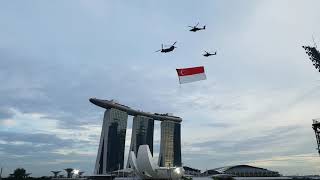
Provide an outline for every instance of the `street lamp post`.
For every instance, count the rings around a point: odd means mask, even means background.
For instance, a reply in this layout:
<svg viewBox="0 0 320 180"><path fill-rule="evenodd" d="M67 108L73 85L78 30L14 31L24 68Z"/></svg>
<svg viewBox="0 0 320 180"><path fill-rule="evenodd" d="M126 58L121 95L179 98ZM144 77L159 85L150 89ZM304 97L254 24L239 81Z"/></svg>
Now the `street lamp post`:
<svg viewBox="0 0 320 180"><path fill-rule="evenodd" d="M0 173L0 180L2 180L2 176L3 168L1 168Z"/></svg>

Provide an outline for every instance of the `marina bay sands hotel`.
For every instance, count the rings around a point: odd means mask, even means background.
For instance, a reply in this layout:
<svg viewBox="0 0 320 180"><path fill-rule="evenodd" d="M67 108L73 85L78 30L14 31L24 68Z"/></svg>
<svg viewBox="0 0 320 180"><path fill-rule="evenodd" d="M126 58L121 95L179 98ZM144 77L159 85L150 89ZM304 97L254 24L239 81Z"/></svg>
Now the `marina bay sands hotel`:
<svg viewBox="0 0 320 180"><path fill-rule="evenodd" d="M175 166L178 167L182 166L181 159L181 118L167 114L150 113L132 109L128 106L122 105L114 101L96 99L91 97L90 102L98 106L106 109L104 115L100 141L94 172L96 174L106 174L124 168L124 159L125 143L127 123L128 115L134 116L133 120L130 150L135 152L136 156L140 145L148 145L153 156L154 119L155 120L161 121L161 133L160 150L158 164L161 167L171 167Z"/></svg>

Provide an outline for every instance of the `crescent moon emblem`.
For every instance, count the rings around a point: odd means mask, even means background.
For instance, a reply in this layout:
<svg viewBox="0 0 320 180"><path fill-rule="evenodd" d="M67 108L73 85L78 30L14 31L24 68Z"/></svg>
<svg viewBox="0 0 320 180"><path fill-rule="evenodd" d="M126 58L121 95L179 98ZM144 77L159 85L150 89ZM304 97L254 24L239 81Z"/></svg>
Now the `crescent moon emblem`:
<svg viewBox="0 0 320 180"><path fill-rule="evenodd" d="M183 72L185 71L181 70L180 69L180 74L183 75L185 74Z"/></svg>

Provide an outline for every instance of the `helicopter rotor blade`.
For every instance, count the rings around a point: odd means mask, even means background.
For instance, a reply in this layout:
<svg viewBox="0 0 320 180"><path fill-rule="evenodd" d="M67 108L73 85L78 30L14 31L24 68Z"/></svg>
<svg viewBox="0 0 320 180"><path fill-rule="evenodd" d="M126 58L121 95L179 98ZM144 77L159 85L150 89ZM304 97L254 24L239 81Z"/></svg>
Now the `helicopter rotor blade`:
<svg viewBox="0 0 320 180"><path fill-rule="evenodd" d="M189 26L187 27L194 28L194 26L193 26Z"/></svg>
<svg viewBox="0 0 320 180"><path fill-rule="evenodd" d="M160 50L162 49L155 51L156 52L162 51Z"/></svg>
<svg viewBox="0 0 320 180"><path fill-rule="evenodd" d="M199 24L199 21L195 26L196 28Z"/></svg>
<svg viewBox="0 0 320 180"><path fill-rule="evenodd" d="M161 48L163 49L163 44L161 44Z"/></svg>

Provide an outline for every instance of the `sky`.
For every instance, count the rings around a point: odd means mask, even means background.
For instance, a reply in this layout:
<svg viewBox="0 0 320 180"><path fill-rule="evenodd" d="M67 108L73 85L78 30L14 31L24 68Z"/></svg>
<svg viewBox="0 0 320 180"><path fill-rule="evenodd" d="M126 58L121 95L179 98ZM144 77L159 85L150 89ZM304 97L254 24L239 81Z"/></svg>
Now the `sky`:
<svg viewBox="0 0 320 180"><path fill-rule="evenodd" d="M119 1L95 0L43 1L39 0L25 1L0 1L0 167L4 167L4 176L11 174L16 167L23 167L34 176L51 175L50 171L72 167L85 171L87 175L92 174L97 153L104 110L90 103L88 98L114 99L135 109L151 112L170 113L183 118L182 127L182 164L203 170L232 165L245 164L261 167L280 172L284 175L296 175L319 174L320 158L317 153L315 136L311 127L312 119L319 118L320 78L301 46L306 45L313 45L312 36L320 44L320 15L318 11L320 0L248 0L158 1ZM184 68L204 65L208 80L179 85L176 68ZM162 43L169 45L176 41L177 48L170 54L153 53L160 48ZM160 125L156 122L155 135L155 156L159 155ZM205 31L193 33L187 28L198 23L207 27ZM129 118L126 142L126 153L130 142L132 118ZM218 52L217 56L206 58L202 56L204 50Z"/></svg>

